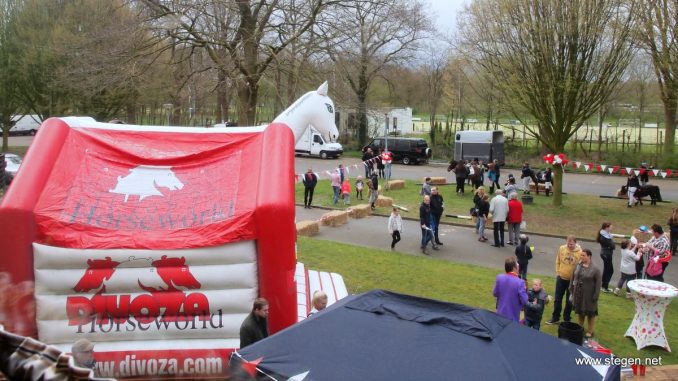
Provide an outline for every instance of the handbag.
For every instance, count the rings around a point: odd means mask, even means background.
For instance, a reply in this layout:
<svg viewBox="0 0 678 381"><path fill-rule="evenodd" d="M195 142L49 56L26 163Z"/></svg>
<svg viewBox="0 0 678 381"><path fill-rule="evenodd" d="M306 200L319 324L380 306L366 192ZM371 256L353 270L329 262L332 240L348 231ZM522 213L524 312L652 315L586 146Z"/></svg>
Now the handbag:
<svg viewBox="0 0 678 381"><path fill-rule="evenodd" d="M475 207L471 207L469 212L470 216L475 217L479 216L478 215L478 212L476 208Z"/></svg>
<svg viewBox="0 0 678 381"><path fill-rule="evenodd" d="M520 225L520 229L523 230L527 228L527 225L525 220L521 221Z"/></svg>
<svg viewBox="0 0 678 381"><path fill-rule="evenodd" d="M645 271L647 275L654 277L659 275L662 273L663 269L662 263L658 261L658 256L656 256L649 259Z"/></svg>

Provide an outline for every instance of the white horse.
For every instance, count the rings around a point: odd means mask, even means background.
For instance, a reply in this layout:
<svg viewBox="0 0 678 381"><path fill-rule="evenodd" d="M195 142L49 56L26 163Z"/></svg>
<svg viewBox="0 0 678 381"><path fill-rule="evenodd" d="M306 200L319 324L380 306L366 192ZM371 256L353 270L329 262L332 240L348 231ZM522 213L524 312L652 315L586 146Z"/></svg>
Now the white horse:
<svg viewBox="0 0 678 381"><path fill-rule="evenodd" d="M306 129L311 125L322 134L326 141L336 141L339 134L335 122L335 110L333 101L328 96L328 83L324 82L316 91L311 91L305 94L274 119L272 123L281 123L286 125L292 129L295 139L295 143L299 141Z"/></svg>

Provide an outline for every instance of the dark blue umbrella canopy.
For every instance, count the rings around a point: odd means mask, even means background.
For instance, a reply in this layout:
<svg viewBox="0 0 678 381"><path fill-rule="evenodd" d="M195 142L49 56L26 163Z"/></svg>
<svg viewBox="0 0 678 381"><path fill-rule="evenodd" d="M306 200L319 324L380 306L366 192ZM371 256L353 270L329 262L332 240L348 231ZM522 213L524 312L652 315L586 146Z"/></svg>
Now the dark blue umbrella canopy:
<svg viewBox="0 0 678 381"><path fill-rule="evenodd" d="M347 297L321 312L264 340L235 352L231 359L231 367L237 370L245 363L260 359L256 369L276 380L312 381L383 380L546 380L620 380L620 366L598 367L577 364L576 360L588 357L604 359L605 355L523 326L489 311L460 304L448 303L380 290L374 290L363 294Z"/></svg>

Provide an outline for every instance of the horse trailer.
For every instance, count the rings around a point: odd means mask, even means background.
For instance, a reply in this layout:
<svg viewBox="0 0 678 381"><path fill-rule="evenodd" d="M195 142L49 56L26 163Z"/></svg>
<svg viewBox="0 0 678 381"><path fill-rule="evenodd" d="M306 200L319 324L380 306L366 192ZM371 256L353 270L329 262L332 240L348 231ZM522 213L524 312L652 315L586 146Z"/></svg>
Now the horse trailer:
<svg viewBox="0 0 678 381"><path fill-rule="evenodd" d="M456 133L455 137L454 160L472 160L476 157L486 163L490 162L497 158L500 165L504 165L505 158L504 153L504 140L503 131L496 130L492 131L460 131Z"/></svg>

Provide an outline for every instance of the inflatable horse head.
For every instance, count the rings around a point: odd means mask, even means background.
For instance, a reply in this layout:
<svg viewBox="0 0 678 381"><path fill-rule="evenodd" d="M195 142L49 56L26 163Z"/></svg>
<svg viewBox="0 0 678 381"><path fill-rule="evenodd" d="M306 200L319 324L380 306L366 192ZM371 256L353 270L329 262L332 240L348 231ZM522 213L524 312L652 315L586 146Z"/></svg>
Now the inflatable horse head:
<svg viewBox="0 0 678 381"><path fill-rule="evenodd" d="M278 116L274 119L273 123L281 123L285 124L291 128L294 134L295 142L299 140L306 129L311 125L322 134L325 141L336 141L339 134L335 122L335 110L333 101L328 96L328 83L324 82L317 90L308 92L296 101Z"/></svg>

